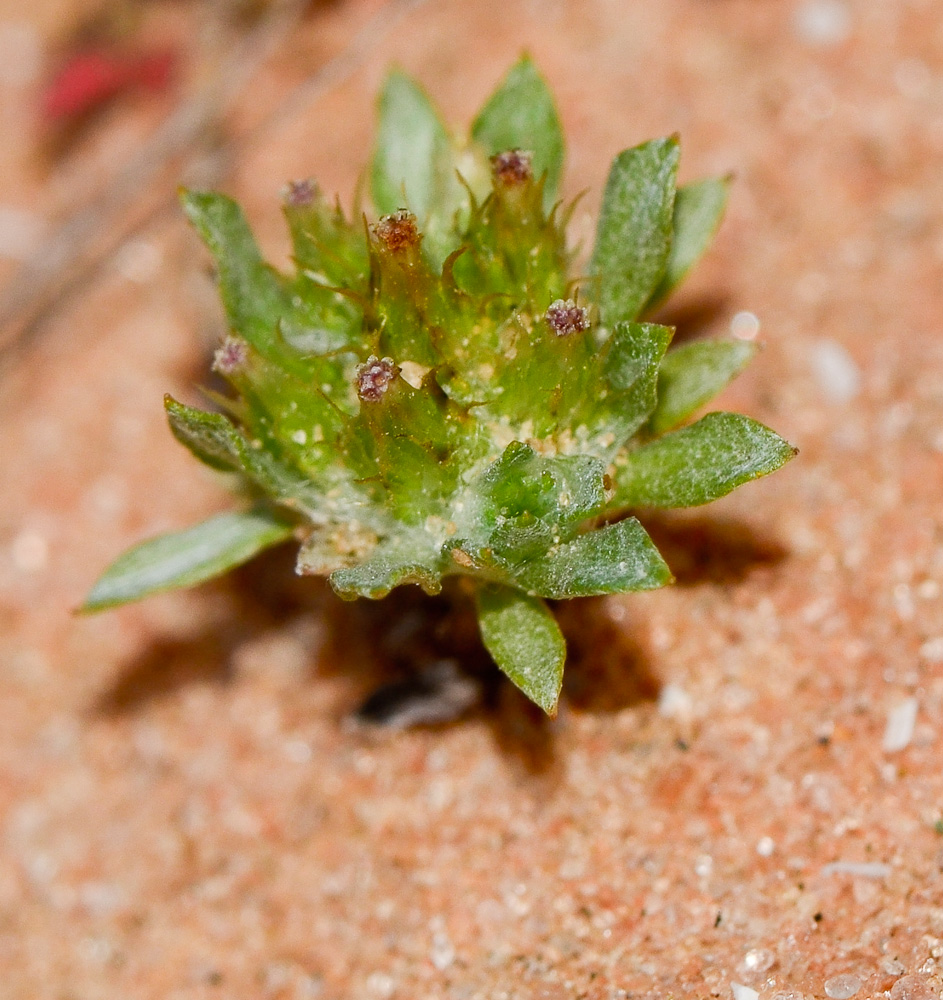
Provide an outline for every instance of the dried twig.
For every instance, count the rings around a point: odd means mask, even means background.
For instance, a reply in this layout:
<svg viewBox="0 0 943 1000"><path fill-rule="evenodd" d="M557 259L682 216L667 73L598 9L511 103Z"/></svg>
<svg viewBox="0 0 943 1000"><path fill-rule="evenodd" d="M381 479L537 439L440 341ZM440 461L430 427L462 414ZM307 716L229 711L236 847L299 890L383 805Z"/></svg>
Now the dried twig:
<svg viewBox="0 0 943 1000"><path fill-rule="evenodd" d="M172 160L194 146L218 122L256 70L298 20L305 4L302 0L285 0L243 43L211 83L173 115L138 156L128 163L103 195L71 217L52 238L42 254L26 264L7 292L0 297L0 328L13 327L13 333L0 340L0 356L25 343L77 287L84 287L118 244L162 218L175 204L168 196L102 246L89 248L89 239L117 217L142 190ZM195 158L183 172L199 173L200 183L213 183L225 174L240 153L300 114L351 76L381 40L408 14L428 0L390 0L355 36L350 44L296 87L273 111L241 138L223 144L211 154Z"/></svg>
<svg viewBox="0 0 943 1000"><path fill-rule="evenodd" d="M262 63L302 16L307 0L283 0L248 35L201 90L175 110L140 151L122 166L103 192L65 221L34 257L26 263L0 298L0 329L6 332L0 343L0 352L6 351L29 334L48 305L96 259L96 235L104 231L160 173L172 159L190 149L217 123Z"/></svg>

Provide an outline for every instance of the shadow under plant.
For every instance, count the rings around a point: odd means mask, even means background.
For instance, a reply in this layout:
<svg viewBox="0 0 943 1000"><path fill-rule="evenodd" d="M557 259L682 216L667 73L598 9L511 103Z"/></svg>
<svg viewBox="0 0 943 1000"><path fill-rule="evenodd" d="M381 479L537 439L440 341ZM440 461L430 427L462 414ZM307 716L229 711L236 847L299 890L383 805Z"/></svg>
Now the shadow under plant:
<svg viewBox="0 0 943 1000"><path fill-rule="evenodd" d="M339 602L324 584L292 574L292 552L284 545L209 586L225 592L229 614L225 630L215 627L187 640L163 640L123 667L115 681L95 702L95 715L124 715L193 683L230 684L237 678L233 663L241 646L309 615L325 628L326 639L320 656L308 666L312 680L334 675L344 678L349 718L366 727L400 728L450 724L464 718L487 718L500 749L530 773L546 774L556 767L553 724L500 673L482 643L471 600L455 586L433 598L414 586L399 588L384 602ZM568 645L568 668L562 692L563 701L579 712L614 713L659 696L657 665L631 625L614 621L602 598L585 598L556 604L554 610ZM750 528L730 519L665 514L646 516L646 525L668 559L678 585L738 585L754 570L780 562L787 553L777 542L756 536Z"/></svg>

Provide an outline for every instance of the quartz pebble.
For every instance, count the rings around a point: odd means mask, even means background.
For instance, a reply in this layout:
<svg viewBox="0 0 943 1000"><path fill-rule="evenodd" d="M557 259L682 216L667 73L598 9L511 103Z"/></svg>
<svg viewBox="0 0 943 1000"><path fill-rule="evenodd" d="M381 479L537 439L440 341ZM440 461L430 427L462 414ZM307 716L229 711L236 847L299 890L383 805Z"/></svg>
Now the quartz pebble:
<svg viewBox="0 0 943 1000"><path fill-rule="evenodd" d="M799 39L807 44L826 47L839 44L847 39L851 30L851 14L849 8L840 0L808 0L796 9L794 16L794 29Z"/></svg>
<svg viewBox="0 0 943 1000"><path fill-rule="evenodd" d="M823 394L829 402L836 404L848 403L857 396L860 390L861 377L857 364L843 345L831 339L821 339L812 348L812 369Z"/></svg>
<svg viewBox="0 0 943 1000"><path fill-rule="evenodd" d="M751 972L760 973L767 971L775 964L775 957L773 953L765 949L752 949L745 954L743 965L745 969Z"/></svg>
<svg viewBox="0 0 943 1000"><path fill-rule="evenodd" d="M430 950L430 960L437 970L442 971L446 969L451 965L455 958L455 949L449 937L443 932L439 932L434 935L432 946Z"/></svg>
<svg viewBox="0 0 943 1000"><path fill-rule="evenodd" d="M915 726L918 709L918 701L916 697L910 697L896 706L889 712L882 743L883 749L885 753L899 752L907 747L911 741Z"/></svg>
<svg viewBox="0 0 943 1000"><path fill-rule="evenodd" d="M893 986L890 992L890 1000L933 1000L936 994L932 987L920 976L908 975L900 978Z"/></svg>
<svg viewBox="0 0 943 1000"><path fill-rule="evenodd" d="M758 318L754 313L747 311L739 311L732 319L730 325L730 330L733 336L742 340L755 340L760 330L760 322Z"/></svg>
<svg viewBox="0 0 943 1000"><path fill-rule="evenodd" d="M929 663L935 664L939 664L943 663L943 636L940 636L929 639L920 646L919 651L920 657Z"/></svg>
<svg viewBox="0 0 943 1000"><path fill-rule="evenodd" d="M824 984L824 989L827 996L833 1000L848 1000L858 992L862 985L862 980L857 975L850 973L845 973L827 979Z"/></svg>
<svg viewBox="0 0 943 1000"><path fill-rule="evenodd" d="M396 983L394 979L386 973L380 972L375 972L370 974L367 978L366 984L368 992L382 1000L387 1000L392 997L396 990Z"/></svg>
<svg viewBox="0 0 943 1000"><path fill-rule="evenodd" d="M845 874L865 878L873 878L878 879L886 877L890 874L891 869L889 865L879 862L857 862L839 861L830 862L823 866L822 875Z"/></svg>

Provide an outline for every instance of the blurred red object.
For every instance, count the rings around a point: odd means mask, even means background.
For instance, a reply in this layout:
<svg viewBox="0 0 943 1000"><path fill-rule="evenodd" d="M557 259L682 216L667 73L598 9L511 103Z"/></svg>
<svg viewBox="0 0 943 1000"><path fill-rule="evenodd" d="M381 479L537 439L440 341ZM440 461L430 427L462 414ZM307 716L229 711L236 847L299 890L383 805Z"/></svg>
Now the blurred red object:
<svg viewBox="0 0 943 1000"><path fill-rule="evenodd" d="M156 49L129 54L119 54L99 48L88 48L72 54L44 90L41 100L43 116L48 120L59 123L78 119L96 110L123 92L139 88L161 90L170 83L177 61L177 51L168 48Z"/></svg>

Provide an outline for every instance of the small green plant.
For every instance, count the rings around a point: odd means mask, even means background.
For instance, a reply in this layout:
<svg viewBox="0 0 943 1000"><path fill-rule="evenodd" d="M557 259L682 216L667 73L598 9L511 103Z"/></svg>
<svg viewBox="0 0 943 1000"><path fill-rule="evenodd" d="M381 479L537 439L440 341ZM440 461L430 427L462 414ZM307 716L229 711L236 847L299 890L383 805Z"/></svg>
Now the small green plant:
<svg viewBox="0 0 943 1000"><path fill-rule="evenodd" d="M216 516L194 528L145 542L119 558L96 583L83 609L95 611L214 577L289 538L300 541L297 572L326 576L341 598L381 598L398 585L412 583L437 594L446 576L462 577L474 594L484 644L505 674L548 714L556 711L566 646L546 601L651 589L671 582L671 571L631 510L701 505L783 465L795 451L772 430L740 414L717 412L687 420L748 363L754 347L739 341L693 342L669 351L672 329L638 320L666 297L706 248L722 216L728 183L712 178L677 188L678 139L658 139L618 154L606 182L594 249L588 264L578 270L565 231L573 208L557 201L564 141L552 97L530 59L513 68L474 120L468 140L453 137L423 90L402 72L391 72L382 91L378 140L368 176L373 210L349 219L308 180L289 184L283 197L296 268L286 275L265 264L239 207L220 193L185 192L184 209L214 256L230 332L215 355L215 370L232 386L232 396L209 395L218 410L209 413L165 398L171 430L203 463L236 476L248 509Z"/></svg>

